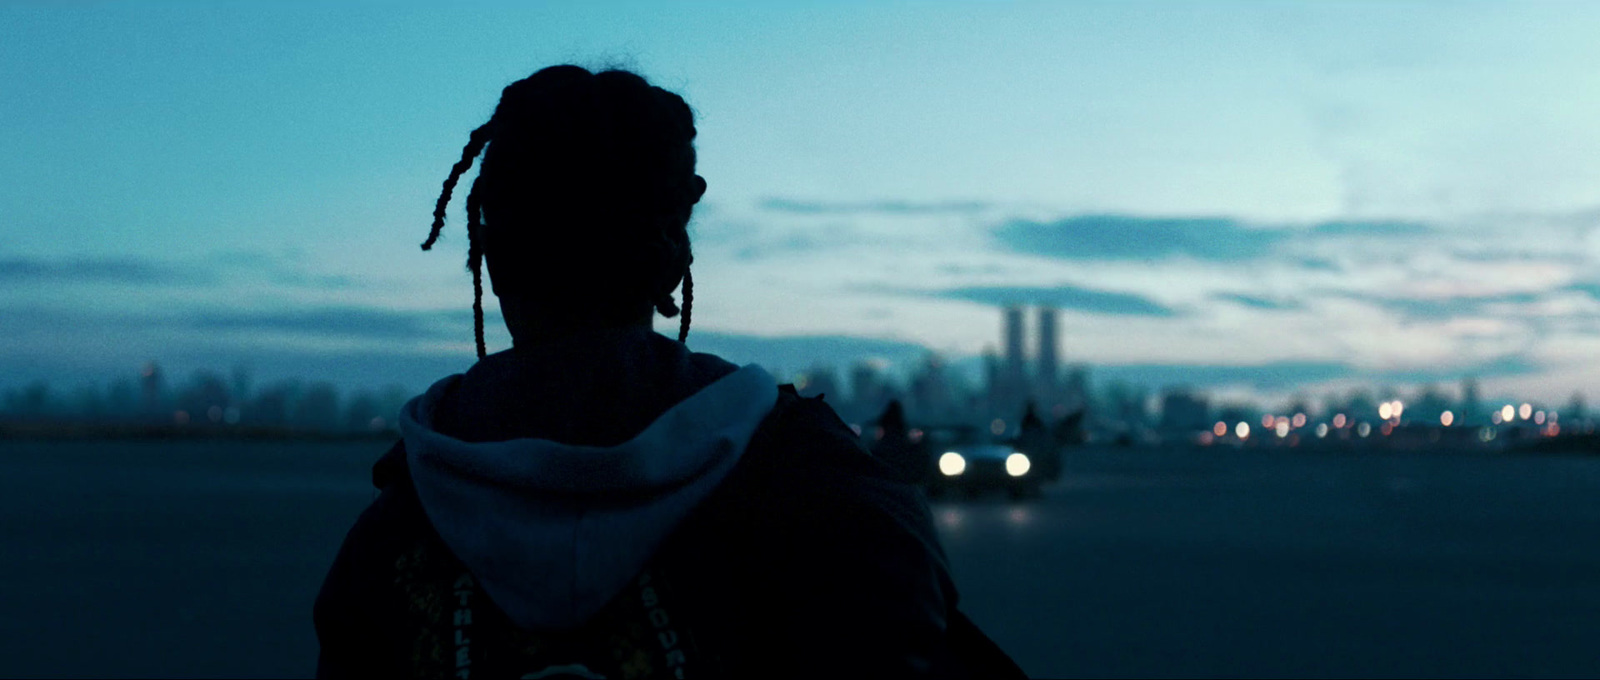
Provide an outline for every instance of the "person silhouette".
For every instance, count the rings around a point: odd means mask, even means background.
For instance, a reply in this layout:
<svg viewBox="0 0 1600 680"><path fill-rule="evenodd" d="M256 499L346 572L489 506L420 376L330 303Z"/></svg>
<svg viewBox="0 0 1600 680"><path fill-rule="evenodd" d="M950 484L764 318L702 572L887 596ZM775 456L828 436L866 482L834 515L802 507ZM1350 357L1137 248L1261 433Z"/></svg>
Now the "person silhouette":
<svg viewBox="0 0 1600 680"><path fill-rule="evenodd" d="M708 183L696 173L694 114L682 98L629 71L547 67L505 87L490 119L475 130L444 184L424 251L439 240L453 190L481 153L482 163L464 202L477 360L465 373L445 377L405 405L399 420L403 437L372 468L379 495L355 522L334 560L313 608L320 677L855 677L1021 677L1021 671L964 617L927 507L919 495L861 447L854 434L821 399L803 398L756 365L741 366L687 348L693 290L688 222ZM512 342L510 349L488 354L484 336L483 281L485 266ZM657 314L680 319L677 341L653 332Z"/></svg>

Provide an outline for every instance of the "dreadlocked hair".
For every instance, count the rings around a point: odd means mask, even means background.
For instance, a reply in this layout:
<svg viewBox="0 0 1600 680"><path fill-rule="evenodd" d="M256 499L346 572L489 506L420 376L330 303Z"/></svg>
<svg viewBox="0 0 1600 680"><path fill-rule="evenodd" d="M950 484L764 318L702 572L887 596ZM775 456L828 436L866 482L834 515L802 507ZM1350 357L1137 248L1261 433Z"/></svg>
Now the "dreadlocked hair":
<svg viewBox="0 0 1600 680"><path fill-rule="evenodd" d="M458 182L481 154L481 165L466 199L469 268L474 282L474 332L479 358L485 357L482 278L485 264L496 296L514 296L534 317L550 323L613 323L635 319L652 311L680 319L679 342L687 341L693 300L692 257L687 226L706 184L695 172L693 112L682 98L626 70L594 71L567 65L546 68L505 88L490 120L474 130L443 186L423 250L430 250L440 236L451 197ZM672 297L681 282L682 308Z"/></svg>

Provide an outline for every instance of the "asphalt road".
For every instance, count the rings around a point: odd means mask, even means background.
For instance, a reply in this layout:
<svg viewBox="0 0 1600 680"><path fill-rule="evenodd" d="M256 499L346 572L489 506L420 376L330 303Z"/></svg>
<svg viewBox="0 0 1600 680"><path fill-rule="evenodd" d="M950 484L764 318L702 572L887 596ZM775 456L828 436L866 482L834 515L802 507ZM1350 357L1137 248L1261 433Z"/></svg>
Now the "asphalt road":
<svg viewBox="0 0 1600 680"><path fill-rule="evenodd" d="M1410 456L1352 457L1165 450L1075 452L1062 482L1031 503L992 498L939 502L934 508L968 613L1035 676L1597 676L1600 665L1600 459ZM385 444L181 443L0 443L0 676L307 676L313 669L316 646L309 619L311 600L349 522L372 497L366 470Z"/></svg>

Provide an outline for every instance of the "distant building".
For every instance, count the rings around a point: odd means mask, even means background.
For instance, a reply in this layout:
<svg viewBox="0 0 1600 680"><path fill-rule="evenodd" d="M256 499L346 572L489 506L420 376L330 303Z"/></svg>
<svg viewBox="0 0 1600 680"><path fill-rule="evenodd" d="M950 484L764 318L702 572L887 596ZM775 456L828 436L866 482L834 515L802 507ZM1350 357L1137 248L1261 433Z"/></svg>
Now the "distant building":
<svg viewBox="0 0 1600 680"><path fill-rule="evenodd" d="M1014 305L1006 308L1004 314L1003 338L1004 348L1000 405L1003 412L1017 411L1025 399L1027 390L1026 381L1025 332L1024 309Z"/></svg>
<svg viewBox="0 0 1600 680"><path fill-rule="evenodd" d="M1462 399L1459 408L1459 421L1464 424L1474 424L1482 422L1483 418L1482 405L1478 382L1475 378L1469 377L1462 380Z"/></svg>
<svg viewBox="0 0 1600 680"><path fill-rule="evenodd" d="M1204 396L1196 394L1186 387L1169 388L1162 396L1161 426L1163 430L1174 432L1184 432L1210 429L1214 422L1211 417L1208 400Z"/></svg>
<svg viewBox="0 0 1600 680"><path fill-rule="evenodd" d="M1059 385L1059 357L1057 311L1053 307L1043 306L1038 309L1038 332L1037 369L1033 396L1038 402L1052 406L1058 401Z"/></svg>
<svg viewBox="0 0 1600 680"><path fill-rule="evenodd" d="M141 409L147 416L162 415L165 410L164 395L165 389L164 376L158 364L154 361L148 361L142 368L140 374L140 381Z"/></svg>

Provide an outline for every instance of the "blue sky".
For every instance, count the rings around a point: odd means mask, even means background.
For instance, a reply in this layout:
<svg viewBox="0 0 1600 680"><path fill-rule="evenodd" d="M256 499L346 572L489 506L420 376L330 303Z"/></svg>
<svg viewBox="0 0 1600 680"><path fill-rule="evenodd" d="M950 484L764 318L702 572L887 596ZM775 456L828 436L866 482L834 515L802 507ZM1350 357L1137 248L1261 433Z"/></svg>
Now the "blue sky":
<svg viewBox="0 0 1600 680"><path fill-rule="evenodd" d="M126 372L152 356L181 372L250 358L264 374L326 373L345 383L425 385L430 376L471 363L464 239L453 229L433 254L419 251L441 179L504 85L550 63L627 66L684 95L699 115L701 170L711 187L695 219L698 347L781 364L813 352L839 365L866 354L904 365L925 346L960 358L998 343L998 303L1048 301L1061 306L1066 357L1156 383L1183 374L1221 390L1269 397L1482 376L1489 391L1554 401L1600 384L1600 125L1600 6L1587 3L520 3L514 4L132 3L6 4L0 10L0 366L0 386L47 375L64 382Z"/></svg>

